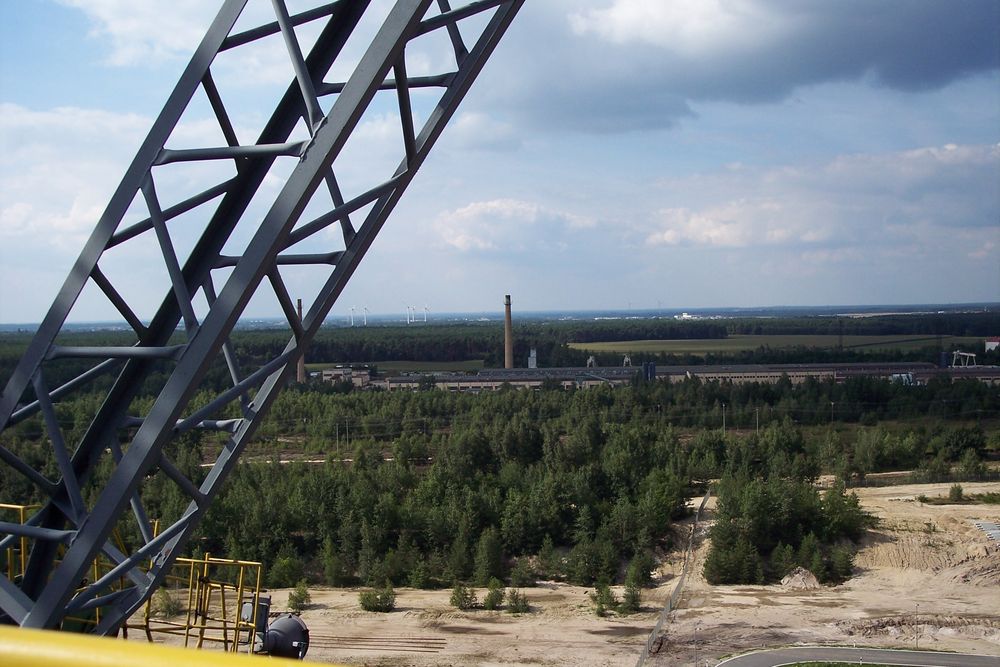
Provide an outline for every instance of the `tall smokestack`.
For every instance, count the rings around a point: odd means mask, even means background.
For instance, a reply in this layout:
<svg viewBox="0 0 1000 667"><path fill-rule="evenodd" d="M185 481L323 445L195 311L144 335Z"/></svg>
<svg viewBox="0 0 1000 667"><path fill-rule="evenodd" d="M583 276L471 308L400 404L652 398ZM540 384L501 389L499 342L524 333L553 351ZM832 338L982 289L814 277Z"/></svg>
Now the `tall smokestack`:
<svg viewBox="0 0 1000 667"><path fill-rule="evenodd" d="M304 350L303 353L299 356L297 364L297 382L304 384L306 381L306 374L304 356ZM303 322L303 317L302 300L297 298L297 311L300 324Z"/></svg>
<svg viewBox="0 0 1000 667"><path fill-rule="evenodd" d="M505 369L513 369L513 338L511 308L511 298L509 294L505 296L504 304L505 306L505 324L504 328L505 340Z"/></svg>

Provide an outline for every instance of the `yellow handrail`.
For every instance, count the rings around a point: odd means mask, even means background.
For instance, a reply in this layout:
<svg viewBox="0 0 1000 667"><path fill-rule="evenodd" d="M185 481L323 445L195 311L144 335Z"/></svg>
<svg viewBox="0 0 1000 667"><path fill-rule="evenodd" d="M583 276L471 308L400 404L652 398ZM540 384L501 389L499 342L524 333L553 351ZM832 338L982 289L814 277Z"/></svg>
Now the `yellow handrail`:
<svg viewBox="0 0 1000 667"><path fill-rule="evenodd" d="M54 665L65 665L75 667L170 667L247 667L247 661L256 661L258 657L231 653L186 649L119 639L56 631L34 630L0 626L0 663L6 667L50 667ZM302 665L299 661L271 657L265 664L271 667Z"/></svg>

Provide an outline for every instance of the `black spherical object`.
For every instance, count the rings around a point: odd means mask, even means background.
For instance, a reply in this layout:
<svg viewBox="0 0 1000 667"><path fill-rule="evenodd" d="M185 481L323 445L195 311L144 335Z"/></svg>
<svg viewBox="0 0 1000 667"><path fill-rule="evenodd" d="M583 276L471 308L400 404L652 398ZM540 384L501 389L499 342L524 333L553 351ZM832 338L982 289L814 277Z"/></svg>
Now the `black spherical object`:
<svg viewBox="0 0 1000 667"><path fill-rule="evenodd" d="M299 616L291 614L284 614L271 621L266 632L265 649L268 654L274 656L301 659L305 657L309 643L309 631L306 625Z"/></svg>

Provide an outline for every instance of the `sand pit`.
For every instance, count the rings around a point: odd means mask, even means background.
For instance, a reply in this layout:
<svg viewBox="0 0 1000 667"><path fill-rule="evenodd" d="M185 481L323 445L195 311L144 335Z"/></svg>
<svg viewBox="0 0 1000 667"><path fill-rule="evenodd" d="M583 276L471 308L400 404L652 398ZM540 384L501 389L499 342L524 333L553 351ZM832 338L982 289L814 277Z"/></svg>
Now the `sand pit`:
<svg viewBox="0 0 1000 667"><path fill-rule="evenodd" d="M917 496L947 496L949 483L856 489L864 507L881 518L880 526L866 535L855 562L855 576L843 585L809 590L790 590L783 586L709 586L700 575L700 565L707 552L707 540L701 540L696 553L696 566L680 608L675 612L654 665L689 663L694 659L696 634L699 660L714 661L726 655L765 646L820 643L913 648L959 651L1000 656L1000 545L989 542L972 521L1000 519L1000 507L993 505L921 505ZM1000 483L963 483L967 494L1000 490Z"/></svg>
<svg viewBox="0 0 1000 667"><path fill-rule="evenodd" d="M503 611L458 611L449 605L450 590L432 591L397 588L397 610L389 614L370 613L359 610L357 589L312 589L313 604L301 615L310 627L311 645L307 659L313 661L373 665L492 665L515 664L555 665L634 665L662 604L662 596L647 595L640 613L624 618L598 618L593 612L588 595L593 589L542 581L537 587L522 589L533 609L530 614L512 615ZM280 606L288 594L275 591L274 601Z"/></svg>
<svg viewBox="0 0 1000 667"><path fill-rule="evenodd" d="M813 588L804 574L788 585L754 586L708 586L701 574L713 504L696 533L695 562L679 609L672 614L650 665L692 664L696 654L701 663L753 648L801 643L822 643L893 647L914 647L1000 655L1000 546L989 542L973 520L1000 521L1000 507L987 505L922 506L916 497L947 495L949 484L858 489L863 505L881 518L881 525L867 535L856 560L856 575L842 586ZM550 582L524 590L534 611L516 617L505 612L457 611L448 604L450 590L431 591L397 588L397 610L389 614L366 613L358 607L358 589L311 588L313 603L303 613L313 638L307 661L390 666L473 665L634 665L682 566L683 554L677 551L665 557L655 589L644 590L642 612L628 617L597 618L587 595L594 589ZM966 494L1000 490L1000 483L964 484ZM287 599L287 591L273 591L274 609L282 609ZM689 527L681 525L676 543L683 543Z"/></svg>

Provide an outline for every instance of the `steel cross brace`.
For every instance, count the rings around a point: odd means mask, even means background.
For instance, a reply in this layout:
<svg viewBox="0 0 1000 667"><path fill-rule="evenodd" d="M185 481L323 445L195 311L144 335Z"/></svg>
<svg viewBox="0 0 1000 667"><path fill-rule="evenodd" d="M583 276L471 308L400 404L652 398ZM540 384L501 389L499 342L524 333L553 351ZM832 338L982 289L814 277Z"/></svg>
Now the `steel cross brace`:
<svg viewBox="0 0 1000 667"><path fill-rule="evenodd" d="M53 481L1 444L0 459L34 485L47 503L25 525L0 523L0 549L25 536L33 543L27 568L19 582L0 576L0 609L9 621L27 627L58 628L66 617L100 611L95 633L112 634L152 594L185 544L282 387L303 350L316 333L401 196L522 5L524 0L480 0L453 7L443 0L398 0L381 21L381 26L345 83L324 81L369 7L369 0L339 0L291 16L282 0L271 0L276 21L236 33L233 29L248 0L226 0L137 154L56 299L0 397L0 431L41 412L60 479ZM295 75L254 145L241 145L210 68L219 54L280 33ZM394 91L398 102L404 158L393 174L345 202L332 167L379 91ZM108 251L152 231L170 280L162 303L149 323L143 323L99 264ZM244 375L228 339L242 313L266 277L293 333L283 353ZM64 347L55 340L88 282L100 289L136 334L134 346ZM157 170L174 163L231 159L237 174L183 200L164 207L155 185ZM169 442L190 429L211 429L227 435L213 466L200 486L186 477L165 454ZM298 160L241 254L227 257L221 253L275 161L288 155ZM181 150L165 148L198 89L205 93L228 145ZM70 451L56 414L55 402L85 391L96 378L112 372L118 374L89 425ZM180 519L154 536L141 497L143 479L159 470L192 500ZM414 39L438 30L446 32L454 50L455 70L411 79L406 72L405 46ZM282 265L324 266L328 277L300 323L281 275ZM169 221L196 209L206 211L204 230L183 262L175 248ZM203 377L221 353L229 369L234 386L203 405L190 405ZM288 254L287 250L332 225L340 225L344 247L333 251ZM97 360L96 364L57 387L47 386L42 368L65 358ZM142 387L164 363L172 366L148 413L138 417L128 414ZM418 133L415 129L409 91L432 86L442 94ZM141 542L127 554L109 543L114 528L131 515ZM110 477L89 506L81 493L105 455L114 460ZM299 224L304 210L324 183L333 207L315 219ZM301 52L295 26L323 20L322 32L308 55ZM461 21L484 13L486 28L467 47ZM149 217L127 226L122 221L134 200L144 203ZM99 554L110 563L110 570L95 580L81 584ZM200 292L210 307L199 322L192 297ZM289 141L295 126L304 121L310 135L306 141ZM218 293L211 272L232 269ZM235 405L239 418L210 419ZM136 429L126 449L119 440L129 427ZM319 102L328 96L337 96L327 112ZM358 228L350 217L368 208Z"/></svg>

